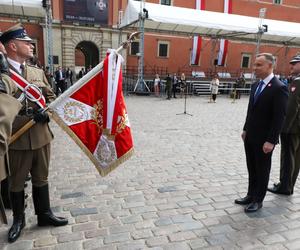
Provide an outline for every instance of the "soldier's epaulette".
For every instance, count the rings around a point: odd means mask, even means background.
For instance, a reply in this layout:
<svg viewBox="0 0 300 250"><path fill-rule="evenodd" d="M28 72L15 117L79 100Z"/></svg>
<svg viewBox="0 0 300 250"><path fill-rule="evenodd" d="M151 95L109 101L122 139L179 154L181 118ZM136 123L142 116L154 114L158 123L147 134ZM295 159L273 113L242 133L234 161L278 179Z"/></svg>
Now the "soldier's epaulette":
<svg viewBox="0 0 300 250"><path fill-rule="evenodd" d="M41 68L35 65L33 65L27 64L28 67L36 68L37 69L41 69Z"/></svg>

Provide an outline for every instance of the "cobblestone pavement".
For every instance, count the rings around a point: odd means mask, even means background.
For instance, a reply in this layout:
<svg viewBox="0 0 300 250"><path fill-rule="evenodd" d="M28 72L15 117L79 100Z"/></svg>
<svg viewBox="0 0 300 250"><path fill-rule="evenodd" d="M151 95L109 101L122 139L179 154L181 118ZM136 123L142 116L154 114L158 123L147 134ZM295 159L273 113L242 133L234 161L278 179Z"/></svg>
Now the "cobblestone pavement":
<svg viewBox="0 0 300 250"><path fill-rule="evenodd" d="M27 224L19 240L12 244L6 244L8 226L0 226L0 249L50 249L69 250L86 249L127 250L138 249L168 249L172 250L203 249L300 249L300 197L298 185L293 196L287 197L267 193L263 209L253 214L245 214L242 207L233 203L234 198L245 195L247 184L247 174L243 146L240 135L246 112L248 98L244 97L233 105L229 98L219 97L216 104L208 103L206 97L187 98L187 109L193 116L175 114L183 111L183 99L173 99L169 101L162 98L129 96L127 100L128 110L134 136L136 155L105 178L100 177L95 168L72 141L56 124L51 124L56 138L53 142L50 181L51 202L54 211L59 215L68 217L69 222L68 226L55 228L51 227L37 228L31 198L26 211ZM274 152L271 182L276 181L279 173L279 146ZM13 222L9 212L9 225Z"/></svg>

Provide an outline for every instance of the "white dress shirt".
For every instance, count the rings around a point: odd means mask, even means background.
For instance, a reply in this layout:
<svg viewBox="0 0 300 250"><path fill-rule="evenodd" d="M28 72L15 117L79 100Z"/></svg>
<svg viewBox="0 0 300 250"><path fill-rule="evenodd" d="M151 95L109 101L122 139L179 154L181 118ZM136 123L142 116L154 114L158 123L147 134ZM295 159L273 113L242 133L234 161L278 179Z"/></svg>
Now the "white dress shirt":
<svg viewBox="0 0 300 250"><path fill-rule="evenodd" d="M22 71L21 66L20 68L21 64L20 63L8 57L7 60L11 66L12 65L18 72L18 73L22 75L23 72ZM25 63L22 64L25 68Z"/></svg>
<svg viewBox="0 0 300 250"><path fill-rule="evenodd" d="M261 93L269 83L272 79L274 77L274 73L272 73L264 79L262 80L264 83L260 92ZM258 84L257 89L259 86Z"/></svg>

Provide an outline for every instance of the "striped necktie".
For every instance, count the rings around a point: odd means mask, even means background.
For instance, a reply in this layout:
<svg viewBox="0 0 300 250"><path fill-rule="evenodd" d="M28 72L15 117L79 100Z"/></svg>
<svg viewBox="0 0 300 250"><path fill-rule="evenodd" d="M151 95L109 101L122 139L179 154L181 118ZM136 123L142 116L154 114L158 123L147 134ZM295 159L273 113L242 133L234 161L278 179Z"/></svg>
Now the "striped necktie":
<svg viewBox="0 0 300 250"><path fill-rule="evenodd" d="M264 86L264 81L261 80L259 83L254 95L254 104L256 102L258 98L262 91L262 87Z"/></svg>

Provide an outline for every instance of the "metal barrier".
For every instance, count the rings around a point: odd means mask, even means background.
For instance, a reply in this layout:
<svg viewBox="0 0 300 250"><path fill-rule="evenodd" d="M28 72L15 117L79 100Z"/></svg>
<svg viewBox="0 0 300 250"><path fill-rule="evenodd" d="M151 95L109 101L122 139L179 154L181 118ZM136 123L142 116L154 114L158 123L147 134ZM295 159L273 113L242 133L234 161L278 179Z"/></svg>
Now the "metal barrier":
<svg viewBox="0 0 300 250"><path fill-rule="evenodd" d="M187 95L211 95L210 86L210 81L203 81L187 80ZM224 82L220 83L219 90L219 94L227 95L231 95L234 90L239 91L240 94L249 94L251 89L251 83L247 82L243 87L235 87L237 83L231 82ZM125 95L129 94L134 93L135 86L137 82L137 78L130 76L123 76L123 91ZM145 79L145 82L150 90L150 94L154 94L154 83L153 79ZM160 86L159 87L160 91L160 95L166 95L166 89L165 80L161 80ZM178 93L180 93L180 86L177 86L176 91Z"/></svg>

